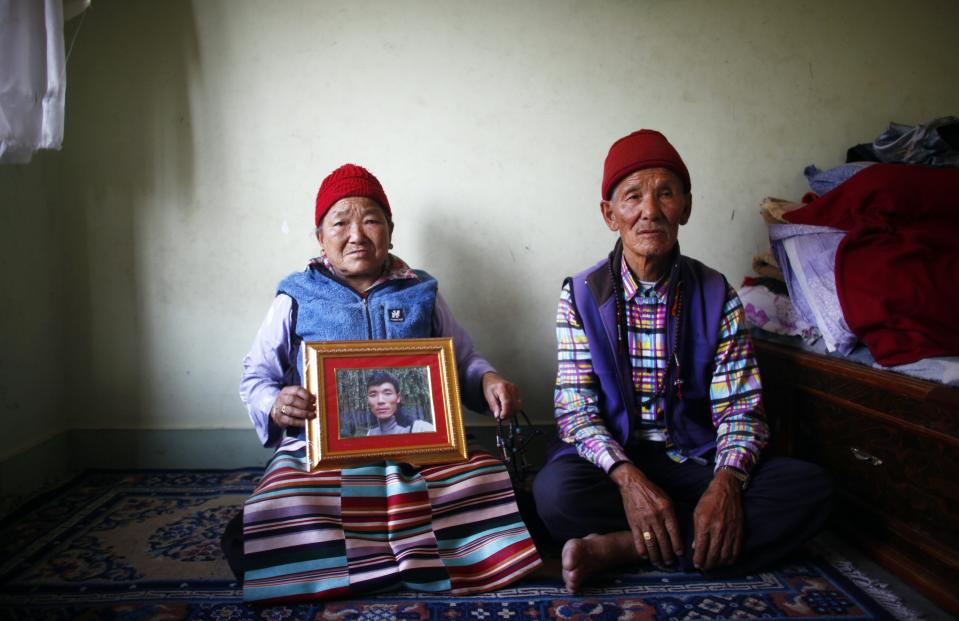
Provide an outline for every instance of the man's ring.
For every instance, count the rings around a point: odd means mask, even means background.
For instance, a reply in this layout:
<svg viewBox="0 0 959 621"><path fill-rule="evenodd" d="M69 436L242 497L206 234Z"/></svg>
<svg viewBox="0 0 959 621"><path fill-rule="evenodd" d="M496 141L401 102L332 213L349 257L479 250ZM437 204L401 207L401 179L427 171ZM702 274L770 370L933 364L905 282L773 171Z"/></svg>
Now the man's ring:
<svg viewBox="0 0 959 621"><path fill-rule="evenodd" d="M644 540L647 542L651 541L653 538L652 533L649 531L643 531L642 535L643 535Z"/></svg>

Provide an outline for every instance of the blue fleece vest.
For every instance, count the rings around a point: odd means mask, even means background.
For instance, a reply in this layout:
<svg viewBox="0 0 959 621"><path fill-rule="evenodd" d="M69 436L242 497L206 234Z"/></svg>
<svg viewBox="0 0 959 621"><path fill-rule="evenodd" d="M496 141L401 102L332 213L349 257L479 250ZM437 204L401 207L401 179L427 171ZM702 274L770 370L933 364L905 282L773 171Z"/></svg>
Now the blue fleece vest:
<svg viewBox="0 0 959 621"><path fill-rule="evenodd" d="M667 434L683 455L699 457L708 453L716 446L716 431L711 419L709 392L719 337L727 284L723 275L698 261L678 254L671 276L667 299L670 310L678 294L682 296L680 317L667 313L666 343L670 351L680 320L682 324L678 355L682 382L681 399L676 390L676 365L669 366L664 402ZM609 259L605 259L570 279L574 305L582 322L590 348L593 370L599 383L599 409L607 428L614 439L626 448L638 418L635 390L629 367L617 343L616 306L608 267ZM575 453L575 446L559 442L551 447L551 460L563 454ZM622 255L621 243L617 243L611 258L618 272Z"/></svg>
<svg viewBox="0 0 959 621"><path fill-rule="evenodd" d="M300 341L377 340L407 338L424 338L432 336L433 314L438 281L425 272L417 270L418 279L405 279L391 280L374 287L365 298L327 274L325 270L312 267L288 276L279 283L277 292L290 296L293 301L291 333L294 340L292 351L298 351ZM298 368L301 363L298 356Z"/></svg>

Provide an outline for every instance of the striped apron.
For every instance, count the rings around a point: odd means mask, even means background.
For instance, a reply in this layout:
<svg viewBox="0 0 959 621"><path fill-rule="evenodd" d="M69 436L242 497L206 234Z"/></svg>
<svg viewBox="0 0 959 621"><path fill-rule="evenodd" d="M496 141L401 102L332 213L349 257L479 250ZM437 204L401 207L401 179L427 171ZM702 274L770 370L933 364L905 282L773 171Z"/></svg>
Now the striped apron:
<svg viewBox="0 0 959 621"><path fill-rule="evenodd" d="M471 451L467 462L419 468L386 460L356 468L309 473L306 466L305 441L286 437L276 451L262 479L244 507L244 549L247 568L243 596L246 601L294 601L308 599L354 597L361 594L400 589L465 595L498 589L523 577L541 565L535 546L519 514L508 475L502 463L483 451Z"/></svg>

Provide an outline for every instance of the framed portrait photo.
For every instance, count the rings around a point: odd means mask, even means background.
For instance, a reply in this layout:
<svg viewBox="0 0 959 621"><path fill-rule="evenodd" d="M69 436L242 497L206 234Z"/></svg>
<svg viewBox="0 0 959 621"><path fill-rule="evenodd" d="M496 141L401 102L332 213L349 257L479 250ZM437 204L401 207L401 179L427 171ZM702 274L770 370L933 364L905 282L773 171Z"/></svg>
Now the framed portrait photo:
<svg viewBox="0 0 959 621"><path fill-rule="evenodd" d="M302 346L305 387L316 396L317 416L308 421L306 428L307 456L311 470L340 468L381 460L390 460L418 465L464 461L467 456L452 338L427 338L362 341L307 342Z"/></svg>

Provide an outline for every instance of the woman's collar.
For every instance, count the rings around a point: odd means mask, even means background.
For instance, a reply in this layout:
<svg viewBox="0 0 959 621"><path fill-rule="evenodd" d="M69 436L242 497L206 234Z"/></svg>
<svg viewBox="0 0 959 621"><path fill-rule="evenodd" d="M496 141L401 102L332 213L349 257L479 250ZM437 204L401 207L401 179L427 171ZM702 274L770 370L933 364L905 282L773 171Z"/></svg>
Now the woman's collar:
<svg viewBox="0 0 959 621"><path fill-rule="evenodd" d="M385 268L380 277L369 286L366 290L367 291L385 282L393 280L414 279L420 278L410 266L400 258L390 253L387 257L385 264ZM321 255L310 260L308 264L308 268L320 268L326 271L335 278L339 278L333 266L326 255Z"/></svg>

